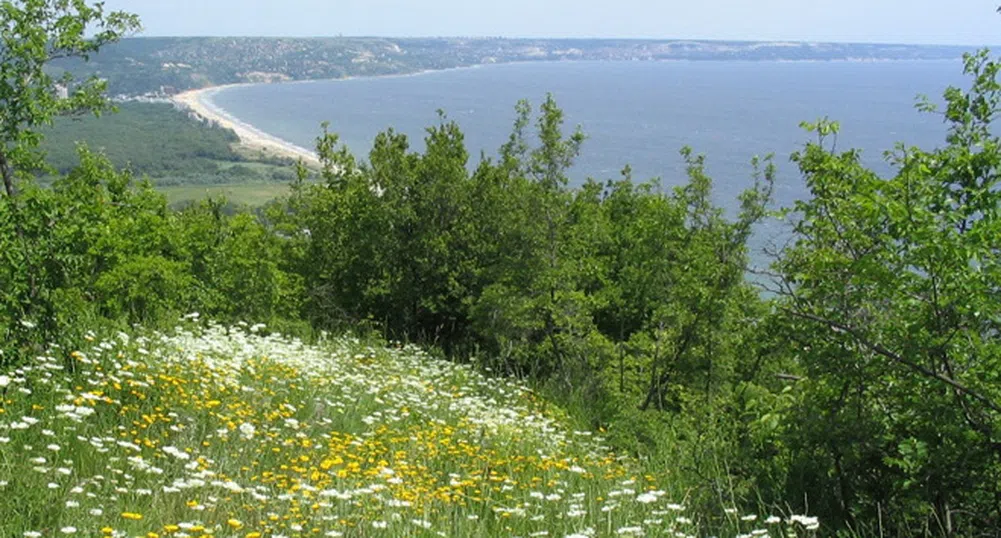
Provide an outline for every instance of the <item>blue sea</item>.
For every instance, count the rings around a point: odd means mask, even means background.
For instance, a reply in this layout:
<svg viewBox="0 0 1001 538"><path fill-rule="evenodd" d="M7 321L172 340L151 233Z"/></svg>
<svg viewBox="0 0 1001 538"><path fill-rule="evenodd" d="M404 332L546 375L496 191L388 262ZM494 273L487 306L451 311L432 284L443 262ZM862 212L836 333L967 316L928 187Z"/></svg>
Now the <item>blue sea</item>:
<svg viewBox="0 0 1001 538"><path fill-rule="evenodd" d="M812 138L798 125L827 116L841 124L838 148L861 148L864 160L883 173L893 172L882 154L899 142L929 148L942 145L947 130L940 115L920 113L914 107L917 95L926 95L937 102L948 85L967 86L960 59L953 61L846 62L578 62L505 64L403 76L233 87L213 95L213 103L244 122L302 147L312 147L324 120L359 157L365 157L376 134L390 127L411 136L413 149L421 150L425 127L437 123L440 109L462 126L474 165L481 153L493 157L511 132L516 101L527 98L536 106L551 92L566 114L567 132L579 124L589 138L572 176L577 183L587 178L614 179L628 163L637 179L659 178L666 187L684 183L685 175L679 149L686 145L706 155L718 202L733 209L736 195L750 184L752 156L774 154L779 168L776 198L780 206L805 196L804 184L788 157ZM756 247L782 235L779 223L770 223L757 234Z"/></svg>

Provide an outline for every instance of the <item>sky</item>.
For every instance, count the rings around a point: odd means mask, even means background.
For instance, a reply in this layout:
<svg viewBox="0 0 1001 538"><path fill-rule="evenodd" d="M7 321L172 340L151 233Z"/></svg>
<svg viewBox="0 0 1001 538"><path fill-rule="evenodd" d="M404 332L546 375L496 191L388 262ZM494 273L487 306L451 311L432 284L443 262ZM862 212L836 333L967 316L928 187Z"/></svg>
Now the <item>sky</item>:
<svg viewBox="0 0 1001 538"><path fill-rule="evenodd" d="M995 12L1000 0L402 0L105 0L106 7L140 14L147 36L382 36L386 37L447 36L654 38L823 41L925 44L984 45L1001 43L1001 16Z"/></svg>

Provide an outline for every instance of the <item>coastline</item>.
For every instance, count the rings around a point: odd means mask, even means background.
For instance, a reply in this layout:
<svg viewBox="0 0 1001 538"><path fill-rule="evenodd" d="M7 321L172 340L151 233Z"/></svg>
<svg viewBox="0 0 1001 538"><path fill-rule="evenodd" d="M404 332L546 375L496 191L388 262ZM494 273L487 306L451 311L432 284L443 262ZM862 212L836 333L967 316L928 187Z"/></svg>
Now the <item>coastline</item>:
<svg viewBox="0 0 1001 538"><path fill-rule="evenodd" d="M169 98L175 106L197 116L203 120L233 131L239 139L239 145L248 150L272 156L285 157L303 161L307 166L320 167L321 163L315 152L297 145L265 132L233 116L213 103L210 98L220 91L230 88L248 85L249 84L232 84L185 91Z"/></svg>
<svg viewBox="0 0 1001 538"><path fill-rule="evenodd" d="M248 150L297 160L302 159L307 166L321 168L322 164L315 152L268 133L237 118L211 101L212 96L221 91L232 88L274 83L260 82L248 82L211 86L182 92L170 97L169 101L179 108L195 115L202 120L233 131L239 139L239 146ZM335 79L310 79L285 81L280 84L300 84L332 80L343 81L367 78L384 78L413 77L457 70L473 69L495 64L472 64L474 65L435 69L426 69L408 73L388 74L368 76L351 76Z"/></svg>

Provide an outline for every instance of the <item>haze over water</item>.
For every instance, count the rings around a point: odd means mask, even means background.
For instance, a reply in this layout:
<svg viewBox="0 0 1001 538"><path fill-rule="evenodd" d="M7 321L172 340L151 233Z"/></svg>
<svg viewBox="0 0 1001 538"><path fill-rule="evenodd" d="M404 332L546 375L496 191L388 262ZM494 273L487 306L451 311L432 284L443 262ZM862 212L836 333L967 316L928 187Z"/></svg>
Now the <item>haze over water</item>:
<svg viewBox="0 0 1001 538"><path fill-rule="evenodd" d="M525 97L537 106L550 91L566 114L568 132L579 123L589 137L573 174L575 183L590 177L603 180L618 178L623 165L630 164L637 180L659 177L666 186L684 183L684 164L677 151L686 144L707 156L709 174L714 178L718 202L730 207L737 194L749 185L752 156L774 153L779 170L776 198L784 206L805 195L802 181L788 157L811 138L798 124L827 116L842 123L839 148L861 147L866 163L888 173L882 154L897 142L929 148L943 144L946 129L940 116L915 111L915 96L925 94L937 102L947 85L968 86L959 61L845 62L577 62L508 64L407 76L235 87L215 94L213 102L244 122L301 146L311 148L324 120L360 158L366 156L376 133L391 127L410 136L413 150L423 149L424 128L437 122L437 109L442 109L462 126L473 165L482 151L492 157L510 134L516 101ZM778 232L774 222L759 233L758 243Z"/></svg>

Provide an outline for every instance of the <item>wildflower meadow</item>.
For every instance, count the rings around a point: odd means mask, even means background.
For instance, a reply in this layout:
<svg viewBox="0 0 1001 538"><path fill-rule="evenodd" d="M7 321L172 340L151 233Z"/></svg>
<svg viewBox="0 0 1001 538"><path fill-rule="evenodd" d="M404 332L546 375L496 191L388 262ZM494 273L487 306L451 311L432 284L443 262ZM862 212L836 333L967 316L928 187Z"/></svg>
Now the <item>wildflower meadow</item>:
<svg viewBox="0 0 1001 538"><path fill-rule="evenodd" d="M34 361L0 377L0 536L31 538L62 536L272 538L300 536L518 536L523 537L700 536L702 516L689 512L660 472L645 471L635 460L612 453L597 433L573 430L561 412L523 386L483 376L472 368L433 358L413 346L373 346L354 338L325 338L315 345L267 332L262 325L200 326L189 323L169 333L86 335L87 346L77 350L54 347ZM820 525L813 517L737 514L733 509L729 514L734 536L810 536Z"/></svg>

